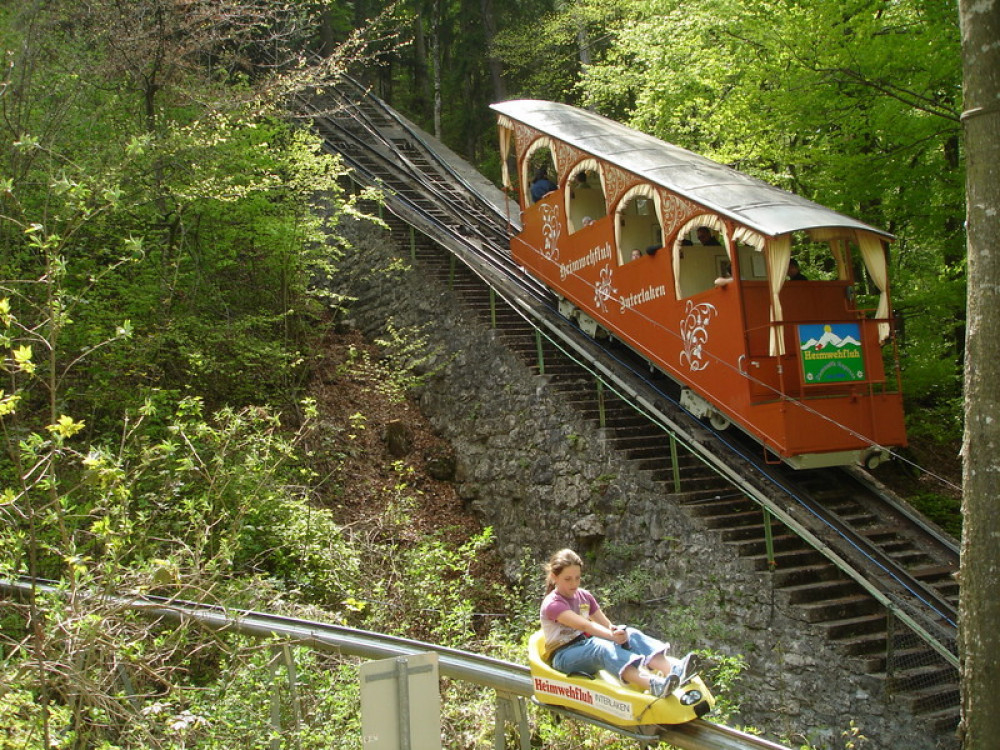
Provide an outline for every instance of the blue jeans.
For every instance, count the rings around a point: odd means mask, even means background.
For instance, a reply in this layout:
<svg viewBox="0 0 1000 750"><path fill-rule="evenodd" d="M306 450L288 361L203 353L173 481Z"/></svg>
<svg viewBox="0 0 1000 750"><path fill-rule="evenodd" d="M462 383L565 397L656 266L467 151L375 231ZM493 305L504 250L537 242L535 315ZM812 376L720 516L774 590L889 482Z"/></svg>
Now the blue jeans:
<svg viewBox="0 0 1000 750"><path fill-rule="evenodd" d="M552 666L563 673L570 674L576 672L594 675L602 668L622 679L622 673L628 665L645 666L651 658L660 653L666 653L670 645L648 636L635 628L627 628L628 640L628 649L612 641L596 637L584 638L558 650L552 658Z"/></svg>

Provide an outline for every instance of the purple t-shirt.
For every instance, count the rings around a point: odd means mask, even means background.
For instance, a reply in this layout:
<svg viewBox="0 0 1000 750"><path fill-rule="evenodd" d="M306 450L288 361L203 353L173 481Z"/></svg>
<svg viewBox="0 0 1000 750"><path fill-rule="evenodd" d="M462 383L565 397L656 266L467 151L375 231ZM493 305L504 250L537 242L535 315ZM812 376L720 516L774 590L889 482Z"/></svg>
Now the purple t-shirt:
<svg viewBox="0 0 1000 750"><path fill-rule="evenodd" d="M569 642L581 634L581 631L557 622L557 618L565 611L572 611L590 620L594 614L600 610L598 603L590 592L582 588L578 588L572 598L563 597L554 589L543 599L540 609L540 617L541 625L545 638L545 654L550 654L560 646Z"/></svg>

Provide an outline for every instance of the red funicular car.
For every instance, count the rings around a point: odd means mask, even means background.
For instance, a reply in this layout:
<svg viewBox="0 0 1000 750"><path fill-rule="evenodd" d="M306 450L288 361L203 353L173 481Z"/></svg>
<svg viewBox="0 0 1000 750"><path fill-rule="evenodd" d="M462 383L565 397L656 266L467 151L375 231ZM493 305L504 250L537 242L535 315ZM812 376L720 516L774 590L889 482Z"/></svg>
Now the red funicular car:
<svg viewBox="0 0 1000 750"><path fill-rule="evenodd" d="M794 468L804 468L862 462L870 466L884 459L890 447L905 445L902 401L894 355L886 244L892 235L737 171L587 111L548 101L516 100L496 104L507 187L517 186L524 230L511 242L514 258L559 295L562 310L595 336L607 330L682 385L682 404L719 427L733 422Z"/></svg>

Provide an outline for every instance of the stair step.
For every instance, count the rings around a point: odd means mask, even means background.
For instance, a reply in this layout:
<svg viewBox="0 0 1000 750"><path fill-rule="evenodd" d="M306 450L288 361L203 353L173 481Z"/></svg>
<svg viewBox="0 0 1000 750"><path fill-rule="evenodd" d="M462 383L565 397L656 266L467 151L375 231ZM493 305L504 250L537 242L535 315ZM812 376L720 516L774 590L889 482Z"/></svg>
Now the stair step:
<svg viewBox="0 0 1000 750"><path fill-rule="evenodd" d="M816 624L824 629L830 639L835 640L851 640L861 635L880 633L884 642L885 636L887 618L883 611L847 617L836 620L823 621Z"/></svg>
<svg viewBox="0 0 1000 750"><path fill-rule="evenodd" d="M804 612L806 621L817 623L833 620L836 621L853 616L869 615L883 611L881 606L877 601L867 594L852 594L831 599L809 602L800 602L795 605Z"/></svg>

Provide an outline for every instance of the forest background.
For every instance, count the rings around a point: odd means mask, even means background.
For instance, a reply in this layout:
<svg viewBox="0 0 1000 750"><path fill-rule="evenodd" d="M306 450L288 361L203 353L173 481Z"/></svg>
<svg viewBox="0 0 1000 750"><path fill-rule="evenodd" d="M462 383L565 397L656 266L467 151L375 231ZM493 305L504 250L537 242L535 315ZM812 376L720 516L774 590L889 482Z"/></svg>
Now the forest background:
<svg viewBox="0 0 1000 750"><path fill-rule="evenodd" d="M467 534L464 546L432 530L415 535L407 520L415 501L405 465L392 465L389 510L352 527L331 512L340 476L362 444L367 416L360 410L330 431L316 432L325 418L309 395L328 333L330 310L346 303L325 293L323 279L336 272L338 224L359 214L338 159L323 153L298 116L294 96L350 67L382 97L493 176L500 174L489 102L517 96L563 100L596 110L895 233L890 256L910 437L924 452L913 463L952 462L961 436L965 249L959 29L954 7L922 0L799 3L783 0L587 0L575 2L405 1L396 3L251 0L39 0L0 4L4 65L0 80L0 350L3 356L0 575L32 574L57 581L69 598L34 597L25 608L3 605L1 747L231 747L268 734L266 719L242 710L266 679L267 651L233 639L220 656L206 635L186 630L163 632L82 599L83 591L162 591L220 602L320 609L349 624L513 653L522 634L471 617L499 600L493 587L455 585L469 565L488 565L489 532ZM348 747L357 718L354 668L323 661L309 676L318 697L298 746ZM357 343L335 364L340 378L402 399L415 374ZM467 745L483 740L472 694L448 721ZM916 490L932 512L954 500L954 490L936 483ZM419 349L419 337L386 343L385 352ZM124 668L134 677L129 697L114 676ZM432 604L437 617L405 617Z"/></svg>

